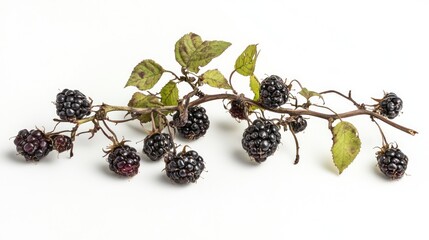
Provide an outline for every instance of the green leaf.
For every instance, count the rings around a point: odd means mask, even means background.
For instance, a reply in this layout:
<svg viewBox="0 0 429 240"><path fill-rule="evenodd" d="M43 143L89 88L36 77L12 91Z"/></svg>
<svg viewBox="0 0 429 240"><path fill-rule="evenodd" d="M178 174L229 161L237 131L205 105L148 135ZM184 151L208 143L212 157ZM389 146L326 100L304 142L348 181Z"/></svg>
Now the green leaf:
<svg viewBox="0 0 429 240"><path fill-rule="evenodd" d="M252 44L254 45L249 45L237 59L235 63L235 70L240 74L244 76L251 76L254 72L257 58L258 54L257 49L257 44Z"/></svg>
<svg viewBox="0 0 429 240"><path fill-rule="evenodd" d="M200 67L204 67L213 59L217 57L223 53L231 44L231 43L223 41L205 41L203 42L200 36L194 33L190 33L185 35L180 39L176 42L175 49L175 54L177 62L183 67L187 68L190 72L198 73Z"/></svg>
<svg viewBox="0 0 429 240"><path fill-rule="evenodd" d="M231 89L231 87L228 82L227 80L219 70L215 69L213 70L209 70L204 73L201 77L202 81L213 87L227 89Z"/></svg>
<svg viewBox="0 0 429 240"><path fill-rule="evenodd" d="M316 92L308 90L307 88L302 88L302 90L298 93L308 100L312 97L316 96L323 100L324 102L323 96L320 94Z"/></svg>
<svg viewBox="0 0 429 240"><path fill-rule="evenodd" d="M175 82L171 81L169 81L161 90L160 95L161 93L161 102L166 106L177 106L178 104L179 95L179 91Z"/></svg>
<svg viewBox="0 0 429 240"><path fill-rule="evenodd" d="M191 57L196 50L203 42L200 36L194 33L188 33L190 34L186 34L176 42L175 47L175 53L176 61L183 67L188 67L188 64L191 58Z"/></svg>
<svg viewBox="0 0 429 240"><path fill-rule="evenodd" d="M332 130L333 138L333 143L331 151L332 152L333 160L335 165L339 171L340 175L346 167L347 168L356 157L360 150L361 146L361 142L359 138L357 129L349 122L342 121L336 125Z"/></svg>
<svg viewBox="0 0 429 240"><path fill-rule="evenodd" d="M159 98L153 95L146 95L142 93L138 92L134 93L131 99L128 104L129 107L144 108L155 108L164 106L159 100ZM143 123L150 122L151 120L151 116L149 112L148 114L144 114L139 117L139 120Z"/></svg>
<svg viewBox="0 0 429 240"><path fill-rule="evenodd" d="M137 65L133 70L131 75L125 87L132 86L136 86L138 89L143 90L147 90L152 88L159 80L164 72L164 69L158 64L154 61L149 59L145 60L144 60Z"/></svg>
<svg viewBox="0 0 429 240"><path fill-rule="evenodd" d="M254 101L258 101L260 96L259 95L260 87L260 83L256 77L252 74L250 77L250 87L253 93L254 93L254 97L253 99ZM250 108L252 111L257 109L258 108L252 105Z"/></svg>

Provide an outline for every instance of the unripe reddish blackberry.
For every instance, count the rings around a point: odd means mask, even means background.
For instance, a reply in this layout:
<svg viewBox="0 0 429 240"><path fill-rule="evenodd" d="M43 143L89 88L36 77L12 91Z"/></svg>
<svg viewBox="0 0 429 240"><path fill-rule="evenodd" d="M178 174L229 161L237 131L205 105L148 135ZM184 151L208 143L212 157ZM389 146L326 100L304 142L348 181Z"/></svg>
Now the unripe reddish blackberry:
<svg viewBox="0 0 429 240"><path fill-rule="evenodd" d="M205 135L210 125L209 119L204 108L200 106L192 106L188 110L187 122L182 126L177 127L178 132L186 139L194 140L199 138ZM179 112L176 112L173 116L173 121L179 122L180 120Z"/></svg>
<svg viewBox="0 0 429 240"><path fill-rule="evenodd" d="M73 143L70 137L63 135L57 134L59 135L55 135L51 136L52 141L53 145L53 149L59 152L59 153L70 150L73 146Z"/></svg>
<svg viewBox="0 0 429 240"><path fill-rule="evenodd" d="M138 173L138 169L140 165L140 156L138 156L136 149L127 145L118 145L109 153L108 158L109 166L110 170L114 172L119 175L123 176L132 177Z"/></svg>
<svg viewBox="0 0 429 240"><path fill-rule="evenodd" d="M205 167L203 159L196 151L193 150L189 151L182 151L176 155L170 152L165 157L165 161L166 165L165 170L168 177L173 181L180 184L184 184L192 182L193 183L197 181Z"/></svg>
<svg viewBox="0 0 429 240"><path fill-rule="evenodd" d="M279 77L275 75L271 75L273 76L268 77L261 82L260 89L260 101L262 105L268 108L274 109L279 107L287 102L288 98L289 91L288 88L283 80Z"/></svg>
<svg viewBox="0 0 429 240"><path fill-rule="evenodd" d="M230 107L229 112L233 118L237 118L238 119L243 120L247 119L247 116L248 108L244 101L240 99L235 99L230 102L231 109Z"/></svg>
<svg viewBox="0 0 429 240"><path fill-rule="evenodd" d="M90 114L90 110L91 108L90 103L85 95L77 90L73 90L65 89L57 94L56 101L57 114L62 120L71 121L78 119L81 119Z"/></svg>
<svg viewBox="0 0 429 240"><path fill-rule="evenodd" d="M24 156L27 161L38 161L47 155L51 152L53 148L51 139L48 138L42 131L35 129L29 131L26 129L20 130L14 141L15 146L16 144L16 149L18 153Z"/></svg>
<svg viewBox="0 0 429 240"><path fill-rule="evenodd" d="M165 133L155 133L151 135L148 135L144 140L144 144L143 151L152 161L156 161L160 159L168 152L174 147L174 143L170 135Z"/></svg>
<svg viewBox="0 0 429 240"><path fill-rule="evenodd" d="M398 116L403 107L403 103L402 99L398 97L395 93L387 93L380 102L379 105L379 113L384 116L388 117L389 119L393 119Z"/></svg>
<svg viewBox="0 0 429 240"><path fill-rule="evenodd" d="M276 150L281 140L281 135L278 126L274 125L271 121L261 119L257 119L244 131L242 141L242 146L244 149L252 159L259 163L265 161L267 157L271 156Z"/></svg>
<svg viewBox="0 0 429 240"><path fill-rule="evenodd" d="M400 179L404 175L407 168L408 162L408 158L400 149L395 147L390 146L380 150L377 154L377 158L378 166L382 173L388 177L392 179Z"/></svg>

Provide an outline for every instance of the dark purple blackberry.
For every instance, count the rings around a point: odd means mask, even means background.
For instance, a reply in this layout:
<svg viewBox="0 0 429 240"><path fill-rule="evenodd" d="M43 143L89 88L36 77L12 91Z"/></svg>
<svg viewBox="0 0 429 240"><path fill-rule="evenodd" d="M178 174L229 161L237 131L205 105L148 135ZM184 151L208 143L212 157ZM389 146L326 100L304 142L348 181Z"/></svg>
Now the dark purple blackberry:
<svg viewBox="0 0 429 240"><path fill-rule="evenodd" d="M279 107L287 102L288 98L289 91L284 81L279 77L275 75L270 75L272 76L268 77L261 82L260 91L260 101L263 106L274 109Z"/></svg>
<svg viewBox="0 0 429 240"><path fill-rule="evenodd" d="M248 109L245 103L245 102L240 99L235 99L230 102L231 107L229 111L229 112L233 118L237 118L238 119L243 120L247 119L247 113Z"/></svg>
<svg viewBox="0 0 429 240"><path fill-rule="evenodd" d="M380 114L389 118L389 119L393 119L398 116L403 107L403 103L401 98L400 98L394 93L389 93L384 96L384 98L380 101L379 106L379 110Z"/></svg>
<svg viewBox="0 0 429 240"><path fill-rule="evenodd" d="M64 89L63 91L57 94L56 101L57 114L62 120L71 121L78 119L81 119L90 114L91 105L86 96L79 91L75 90Z"/></svg>
<svg viewBox="0 0 429 240"><path fill-rule="evenodd" d="M172 139L170 135L165 133L154 133L154 134L147 136L144 140L144 144L143 151L152 161L156 161L160 159L175 146Z"/></svg>
<svg viewBox="0 0 429 240"><path fill-rule="evenodd" d="M196 151L191 150L186 152L181 152L176 155L172 153L168 153L165 157L165 161L166 165L165 170L168 177L173 181L180 184L184 184L192 182L193 183L197 181L205 167L203 159Z"/></svg>
<svg viewBox="0 0 429 240"><path fill-rule="evenodd" d="M294 121L290 122L290 126L294 133L298 133L304 130L307 126L307 121L301 116L297 116L299 117L294 118Z"/></svg>
<svg viewBox="0 0 429 240"><path fill-rule="evenodd" d="M58 151L59 153L70 150L73 146L73 143L70 137L63 135L53 135L51 137L53 145L53 149Z"/></svg>
<svg viewBox="0 0 429 240"><path fill-rule="evenodd" d="M127 145L119 145L113 149L110 153L108 157L109 167L112 171L119 175L123 176L132 177L138 173L138 169L140 165L140 156L138 156L136 149L131 147Z"/></svg>
<svg viewBox="0 0 429 240"><path fill-rule="evenodd" d="M392 147L388 147L390 148L380 150L377 154L377 158L378 166L382 173L388 177L392 179L400 179L404 174L407 168L408 160L407 156L398 148Z"/></svg>
<svg viewBox="0 0 429 240"><path fill-rule="evenodd" d="M16 145L16 149L18 153L24 156L27 161L38 161L42 158L49 154L53 149L52 142L42 131L38 130L33 130L29 131L26 129L22 129L15 138L14 143Z"/></svg>
<svg viewBox="0 0 429 240"><path fill-rule="evenodd" d="M178 132L185 138L192 140L197 139L204 135L210 126L210 122L206 112L205 108L199 106L195 106L188 109L188 115L186 125L177 127ZM179 122L180 120L179 112L176 112L173 117L173 121Z"/></svg>
<svg viewBox="0 0 429 240"><path fill-rule="evenodd" d="M257 119L244 131L242 141L242 145L252 159L259 163L265 161L267 157L272 155L276 150L281 140L281 135L279 131L279 128L270 121L267 120Z"/></svg>

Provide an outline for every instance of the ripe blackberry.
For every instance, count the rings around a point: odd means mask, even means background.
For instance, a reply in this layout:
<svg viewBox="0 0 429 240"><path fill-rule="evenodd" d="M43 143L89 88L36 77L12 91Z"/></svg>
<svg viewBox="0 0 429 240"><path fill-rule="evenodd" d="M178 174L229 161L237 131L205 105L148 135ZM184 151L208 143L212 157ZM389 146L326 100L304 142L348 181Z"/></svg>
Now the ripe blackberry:
<svg viewBox="0 0 429 240"><path fill-rule="evenodd" d="M170 135L165 133L154 133L154 134L147 136L144 140L144 144L143 151L152 161L156 161L163 157L164 155L174 147L174 144L172 139Z"/></svg>
<svg viewBox="0 0 429 240"><path fill-rule="evenodd" d="M380 101L379 106L379 110L380 114L389 118L389 119L393 119L398 116L401 110L402 110L403 104L402 99L398 97L395 93L389 93L384 96L384 98Z"/></svg>
<svg viewBox="0 0 429 240"><path fill-rule="evenodd" d="M22 129L24 130L19 131L14 141L15 146L16 144L16 149L18 153L24 156L27 161L38 161L42 158L49 154L49 152L53 150L52 142L42 131L38 130L32 130L28 131L27 129Z"/></svg>
<svg viewBox="0 0 429 240"><path fill-rule="evenodd" d="M265 161L267 157L272 155L276 150L281 140L281 135L279 131L279 128L270 121L267 120L257 119L244 131L242 141L242 145L252 159L259 163Z"/></svg>
<svg viewBox="0 0 429 240"><path fill-rule="evenodd" d="M297 116L290 124L290 126L294 133L298 133L304 130L307 126L307 121L301 116Z"/></svg>
<svg viewBox="0 0 429 240"><path fill-rule="evenodd" d="M203 159L196 151L190 150L192 151L185 151L181 152L176 155L172 153L168 153L165 157L166 168L165 166L166 173L169 178L176 183L183 184L192 182L192 183L197 181L205 167Z"/></svg>
<svg viewBox="0 0 429 240"><path fill-rule="evenodd" d="M275 75L271 75L273 76L268 77L261 82L260 91L260 101L263 106L274 109L279 107L287 102L288 98L289 91L284 81L279 77Z"/></svg>
<svg viewBox="0 0 429 240"><path fill-rule="evenodd" d="M231 107L229 111L229 112L233 118L237 118L238 119L243 120L247 119L247 113L248 109L245 103L240 99L235 99L230 102Z"/></svg>
<svg viewBox="0 0 429 240"><path fill-rule="evenodd" d="M75 90L64 89L62 92L58 93L56 99L56 103L57 115L63 120L72 121L77 119L81 119L90 114L91 105L86 96L79 91Z"/></svg>
<svg viewBox="0 0 429 240"><path fill-rule="evenodd" d="M382 173L388 177L392 179L400 179L404 174L407 168L408 160L407 156L398 148L392 147L388 147L390 148L383 149L376 153L377 156L378 166Z"/></svg>
<svg viewBox="0 0 429 240"><path fill-rule="evenodd" d="M73 143L70 137L63 135L53 135L51 137L53 145L53 149L58 151L60 153L69 150L73 147Z"/></svg>
<svg viewBox="0 0 429 240"><path fill-rule="evenodd" d="M199 106L195 106L188 109L188 115L186 124L183 126L178 126L177 129L178 131L184 138L192 140L197 139L204 135L210 126L210 122L206 112L205 108ZM173 121L179 122L180 120L179 112L176 112L173 117Z"/></svg>
<svg viewBox="0 0 429 240"><path fill-rule="evenodd" d="M140 165L140 156L137 155L136 149L127 145L119 145L112 150L109 154L108 158L109 166L110 170L111 170L117 174L123 176L132 177L138 173L138 169Z"/></svg>

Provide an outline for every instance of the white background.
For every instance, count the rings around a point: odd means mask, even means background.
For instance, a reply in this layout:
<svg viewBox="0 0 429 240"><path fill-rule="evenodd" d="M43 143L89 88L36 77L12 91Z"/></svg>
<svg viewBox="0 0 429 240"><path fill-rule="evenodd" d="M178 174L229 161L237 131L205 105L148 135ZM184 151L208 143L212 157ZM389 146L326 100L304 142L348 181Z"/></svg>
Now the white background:
<svg viewBox="0 0 429 240"><path fill-rule="evenodd" d="M426 87L422 84L428 81L429 51L429 3L423 0L391 1L184 1L8 1L0 0L0 80L1 84L0 167L0 239L127 239L131 237L145 239L381 239L427 239L428 198L427 119ZM205 69L218 68L227 76L232 69L235 59L248 44L257 43L261 51L256 70L259 79L272 74L299 80L309 89L317 91L336 89L345 93L351 89L358 102L373 103L370 97L381 97L384 91L394 91L405 101L403 112L395 121L418 130L419 134L414 137L382 124L389 141L397 143L410 159L407 175L399 181L388 181L378 172L374 155L381 142L378 131L367 116L348 119L358 128L363 142L361 152L352 165L339 177L331 161L330 149L331 135L324 120L309 118L307 130L298 136L301 143L301 163L293 166L294 144L288 132L283 133L283 143L274 156L261 165L251 163L241 147L241 134L247 123L238 123L229 117L219 101L206 105L212 125L207 135L196 142L176 141L181 144L188 144L205 158L207 170L196 184L181 186L171 184L164 175L162 162L150 162L144 156L141 163L140 174L130 179L119 178L110 172L102 151L109 143L101 134L88 141L85 135L75 143L75 157L53 153L37 164L25 162L22 157L16 155L12 137L21 129L38 127L52 130L55 113L54 101L56 93L63 88L79 89L98 103L126 105L135 88L123 88L134 66L143 59L154 59L165 68L176 72L180 70L174 58L173 48L177 39L191 31L208 40L227 40L233 45ZM145 134L137 124L125 124L115 128L119 136L125 136L140 152ZM353 106L335 97L326 97L327 103L337 111L352 110ZM247 78L236 76L233 84L242 92L249 94ZM182 94L190 90L182 87ZM62 130L71 126L64 124Z"/></svg>

